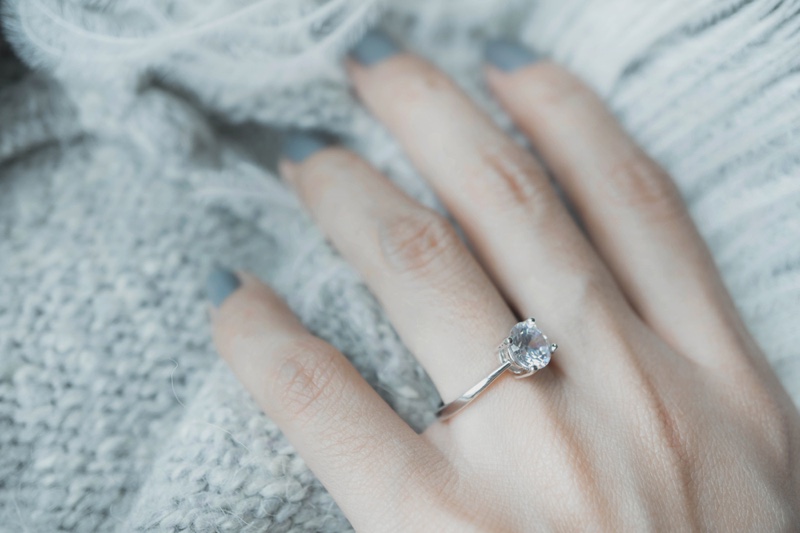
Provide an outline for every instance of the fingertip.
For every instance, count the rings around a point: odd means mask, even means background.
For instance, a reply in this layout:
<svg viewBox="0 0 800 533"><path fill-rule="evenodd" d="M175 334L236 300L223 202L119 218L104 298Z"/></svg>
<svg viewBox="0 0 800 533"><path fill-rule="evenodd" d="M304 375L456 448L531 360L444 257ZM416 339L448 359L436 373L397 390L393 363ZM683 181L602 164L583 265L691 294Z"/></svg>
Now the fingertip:
<svg viewBox="0 0 800 533"><path fill-rule="evenodd" d="M360 41L355 44L350 52L350 58L367 69L403 52L395 40L387 33L379 29L371 29L364 34Z"/></svg>
<svg viewBox="0 0 800 533"><path fill-rule="evenodd" d="M252 274L244 272L236 272L240 286L228 295L221 307L213 308L211 325L214 342L220 356L233 367L238 367L238 361L266 347L269 343L278 341L287 334L304 331L298 320L286 303L271 287Z"/></svg>
<svg viewBox="0 0 800 533"><path fill-rule="evenodd" d="M511 73L529 65L536 63L540 58L533 50L514 41L507 39L494 39L487 42L484 51L484 59L486 63L505 73Z"/></svg>
<svg viewBox="0 0 800 533"><path fill-rule="evenodd" d="M507 81L509 77L509 74L490 64L484 64L483 69L484 75L491 88L499 88L503 86L503 83Z"/></svg>
<svg viewBox="0 0 800 533"><path fill-rule="evenodd" d="M282 180L291 186L294 186L297 176L298 169L297 165L288 160L284 158L281 158L278 163L278 171L280 176Z"/></svg>
<svg viewBox="0 0 800 533"><path fill-rule="evenodd" d="M326 132L310 130L306 131L288 131L282 136L281 149L282 159L299 165L318 152L337 144L337 139L331 134Z"/></svg>
<svg viewBox="0 0 800 533"><path fill-rule="evenodd" d="M365 33L359 41L354 44L344 62L344 67L358 93L362 81L369 72L385 61L401 53L401 49L389 35L379 29L371 29Z"/></svg>
<svg viewBox="0 0 800 533"><path fill-rule="evenodd" d="M236 273L218 265L215 265L206 280L206 291L208 299L214 308L218 308L235 292L240 288L241 282Z"/></svg>
<svg viewBox="0 0 800 533"><path fill-rule="evenodd" d="M380 80L385 77L385 70L383 75L374 76L374 71L379 70L383 70L381 66L369 67L364 66L350 57L347 57L344 62L345 71L349 79L354 96L365 104L365 94L368 95L370 91L370 86L375 83L376 77L379 84Z"/></svg>
<svg viewBox="0 0 800 533"><path fill-rule="evenodd" d="M532 63L512 71L502 69L490 63L484 63L483 68L484 77L490 89L498 93L515 90L518 87L527 87L551 76L548 72L553 64L545 60Z"/></svg>
<svg viewBox="0 0 800 533"><path fill-rule="evenodd" d="M356 91L362 78L366 73L366 68L353 59L347 56L344 61L344 65L345 71L350 79Z"/></svg>

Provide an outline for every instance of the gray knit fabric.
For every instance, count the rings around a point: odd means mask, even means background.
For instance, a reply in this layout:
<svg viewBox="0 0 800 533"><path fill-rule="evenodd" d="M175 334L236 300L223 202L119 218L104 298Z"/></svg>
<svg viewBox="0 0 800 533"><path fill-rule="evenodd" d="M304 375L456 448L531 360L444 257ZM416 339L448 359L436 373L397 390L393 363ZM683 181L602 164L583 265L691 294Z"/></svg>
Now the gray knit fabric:
<svg viewBox="0 0 800 533"><path fill-rule="evenodd" d="M402 42L446 68L504 127L509 124L485 93L479 69L482 41L500 35L516 37L583 76L609 103L631 133L672 172L745 318L796 402L800 394L800 157L796 148L800 127L800 3L774 0L633 0L447 1L263 0L174 1L7 0L3 9L6 38L28 66L22 66L4 44L0 60L0 530L12 532L89 531L344 531L350 525L278 430L258 409L214 353L210 340L202 282L214 263L250 270L274 284L310 329L344 351L382 396L416 428L428 423L439 398L355 273L330 248L274 173L276 130L288 126L317 127L336 133L422 202L439 205L390 137L352 99L338 61L369 25L382 23Z"/></svg>

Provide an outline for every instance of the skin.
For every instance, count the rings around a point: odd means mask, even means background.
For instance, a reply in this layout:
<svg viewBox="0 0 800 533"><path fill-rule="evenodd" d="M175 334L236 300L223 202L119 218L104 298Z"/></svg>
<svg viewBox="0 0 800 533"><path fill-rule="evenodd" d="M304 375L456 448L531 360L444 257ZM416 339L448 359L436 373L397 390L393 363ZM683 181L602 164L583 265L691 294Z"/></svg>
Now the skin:
<svg viewBox="0 0 800 533"><path fill-rule="evenodd" d="M561 346L548 367L525 381L505 376L456 417L416 434L385 404L339 352L307 332L274 292L253 277L242 273L242 285L213 314L214 338L220 353L266 413L276 421L358 531L789 531L799 523L800 417L741 320L670 178L635 145L591 91L563 67L544 61L509 72L487 68L488 85L556 175L587 229L583 234L561 204L536 160L495 126L447 77L419 57L400 53L370 68L351 63L348 68L359 97L393 134L468 235L473 256L444 218L412 200L355 154L340 147L324 148L300 163L282 162L282 174L342 255L352 263L381 302L400 335L431 376L446 403L495 369L496 361L489 353L521 317L536 316L543 331Z"/></svg>

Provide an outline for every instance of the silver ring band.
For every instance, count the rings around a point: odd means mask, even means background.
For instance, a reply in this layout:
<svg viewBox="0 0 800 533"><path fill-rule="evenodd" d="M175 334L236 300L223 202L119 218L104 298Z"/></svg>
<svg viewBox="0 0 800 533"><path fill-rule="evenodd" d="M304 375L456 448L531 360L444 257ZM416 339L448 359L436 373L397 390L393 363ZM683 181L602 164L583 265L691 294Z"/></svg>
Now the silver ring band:
<svg viewBox="0 0 800 533"><path fill-rule="evenodd" d="M495 381L506 372L510 372L518 378L522 378L530 376L542 369L550 362L551 355L559 347L555 344L549 344L547 338L536 325L535 319L531 318L514 326L505 341L498 347L497 352L501 365L458 398L440 407L436 413L437 420L446 420L459 412L490 386Z"/></svg>

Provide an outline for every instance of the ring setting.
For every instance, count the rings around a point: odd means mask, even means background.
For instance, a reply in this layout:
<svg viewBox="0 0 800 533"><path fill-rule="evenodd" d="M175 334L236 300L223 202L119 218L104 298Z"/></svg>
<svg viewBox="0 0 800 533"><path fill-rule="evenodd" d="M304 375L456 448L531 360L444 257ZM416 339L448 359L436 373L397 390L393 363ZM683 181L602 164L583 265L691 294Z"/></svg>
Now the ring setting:
<svg viewBox="0 0 800 533"><path fill-rule="evenodd" d="M536 325L535 319L531 318L515 325L508 336L503 342L498 350L498 355L501 363L510 363L508 369L519 378L527 377L548 365L552 354L557 348L557 344L550 344L547 337Z"/></svg>
<svg viewBox="0 0 800 533"><path fill-rule="evenodd" d="M533 318L517 323L511 330L508 336L500 345L497 350L500 366L457 399L442 406L435 414L440 421L450 418L470 403L504 373L509 372L517 378L522 378L531 376L549 364L552 355L558 347L556 343L550 343L547 337L539 328Z"/></svg>

